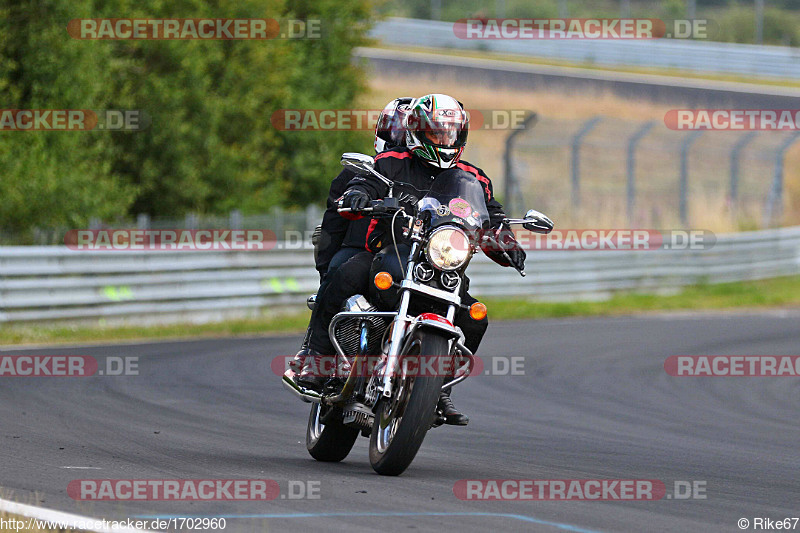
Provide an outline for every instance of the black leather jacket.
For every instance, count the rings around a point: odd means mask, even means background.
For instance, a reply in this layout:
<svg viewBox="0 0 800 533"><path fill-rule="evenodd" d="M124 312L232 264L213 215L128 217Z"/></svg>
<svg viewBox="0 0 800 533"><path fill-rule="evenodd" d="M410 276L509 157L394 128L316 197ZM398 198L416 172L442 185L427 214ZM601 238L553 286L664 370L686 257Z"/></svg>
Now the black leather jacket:
<svg viewBox="0 0 800 533"><path fill-rule="evenodd" d="M436 176L445 170L433 167L422 162L406 148L396 148L378 154L375 158L375 170L395 182L394 195L409 214L415 212L417 202L426 194ZM503 207L495 198L491 181L481 169L465 161L457 163L458 168L472 175L481 184L492 228L500 228L502 221L506 216ZM388 221L374 219L369 222L366 235L367 249L377 251L388 244L391 239ZM389 190L382 182L368 177L354 176L347 186L347 190L356 189L363 191L373 199L385 198ZM484 248L486 255L502 266L510 266L502 252ZM520 247L513 239L506 238L504 242L508 247ZM353 219L352 214L348 218Z"/></svg>

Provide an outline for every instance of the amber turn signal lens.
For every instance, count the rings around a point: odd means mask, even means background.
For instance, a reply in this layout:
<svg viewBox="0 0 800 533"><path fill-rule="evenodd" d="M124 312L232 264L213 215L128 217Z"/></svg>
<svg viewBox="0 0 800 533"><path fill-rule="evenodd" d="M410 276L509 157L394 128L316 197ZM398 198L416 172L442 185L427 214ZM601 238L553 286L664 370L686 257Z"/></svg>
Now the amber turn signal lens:
<svg viewBox="0 0 800 533"><path fill-rule="evenodd" d="M391 275L387 272L380 272L375 275L374 282L375 286L380 290L386 290L390 288L393 283L393 279Z"/></svg>
<svg viewBox="0 0 800 533"><path fill-rule="evenodd" d="M482 320L487 316L487 307L483 303L477 302L470 306L469 314L472 319L477 321Z"/></svg>

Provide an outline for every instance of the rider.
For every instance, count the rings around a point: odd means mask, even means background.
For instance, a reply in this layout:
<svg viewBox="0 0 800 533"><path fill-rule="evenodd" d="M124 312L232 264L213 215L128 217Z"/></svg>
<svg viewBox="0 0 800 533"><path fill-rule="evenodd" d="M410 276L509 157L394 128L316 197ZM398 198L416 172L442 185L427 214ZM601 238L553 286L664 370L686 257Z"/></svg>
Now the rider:
<svg viewBox="0 0 800 533"><path fill-rule="evenodd" d="M319 273L321 286L318 292L322 292L331 274L350 258L362 251L369 250L366 239L370 221L366 219L349 221L337 213L338 201L346 190L348 183L356 176L351 170L344 168L332 182L327 200L327 207L320 226L314 236L315 259L316 269ZM404 119L414 99L410 97L402 97L389 101L381 112L376 125L374 146L376 153L405 145L405 132ZM294 368L302 367L308 348L305 342L293 363Z"/></svg>
<svg viewBox="0 0 800 533"><path fill-rule="evenodd" d="M526 255L507 227L502 227L502 221L506 216L500 203L495 199L491 181L482 170L460 159L468 135L468 118L462 104L450 96L439 94L431 94L415 100L406 119L406 147L385 151L375 156L375 167L378 172L395 182L395 196L408 213L414 213L417 201L430 189L432 181L444 172L459 173L481 184L492 227L512 262L510 264L502 250L484 248L484 252L499 264L523 269ZM369 286L369 274L374 255L369 252L361 252L352 257L332 275L326 287L318 293L317 310L311 321L310 354L334 354L334 349L328 336L327 326L346 298L358 293L366 294ZM339 204L357 211L367 206L370 200L386 197L386 185L371 179L357 176L350 183ZM488 324L488 320L474 321L466 313L460 312L455 315L455 324L464 332L466 347L475 354ZM378 250L389 244L389 228L385 221L371 220L366 241L372 250ZM438 406L445 414L446 424L467 425L468 417L457 410L453 404L448 390L442 392ZM306 386L320 389L326 379L320 376L301 374L299 381ZM468 306L477 301L464 291L461 301Z"/></svg>
<svg viewBox="0 0 800 533"><path fill-rule="evenodd" d="M322 219L320 240L317 249L316 268L323 279L356 253L367 249L366 236L369 220L348 221L337 213L338 203L349 183L356 175L350 170L344 168L331 184L327 202L327 208ZM380 114L376 126L374 146L376 154L392 148L405 146L405 132L403 121L414 98L402 97L393 100L387 104Z"/></svg>

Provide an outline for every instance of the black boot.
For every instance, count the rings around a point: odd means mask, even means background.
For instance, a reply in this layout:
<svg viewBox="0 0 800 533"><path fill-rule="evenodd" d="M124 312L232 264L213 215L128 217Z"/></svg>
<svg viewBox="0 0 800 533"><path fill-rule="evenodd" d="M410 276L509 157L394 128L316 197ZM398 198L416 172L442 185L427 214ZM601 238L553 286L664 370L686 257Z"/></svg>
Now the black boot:
<svg viewBox="0 0 800 533"><path fill-rule="evenodd" d="M468 416L457 410L450 397L451 388L447 388L441 392L437 407L443 414L445 418L445 423L449 425L467 426L469 420Z"/></svg>
<svg viewBox="0 0 800 533"><path fill-rule="evenodd" d="M303 347L295 356L289 363L289 367L295 374L299 374L302 370L304 366L305 362L305 358L308 354L308 347Z"/></svg>
<svg viewBox="0 0 800 533"><path fill-rule="evenodd" d="M310 353L309 345L311 333L311 328L309 324L301 346L295 357L289 362L289 367L295 374L299 374L303 370L306 355Z"/></svg>
<svg viewBox="0 0 800 533"><path fill-rule="evenodd" d="M312 350L309 350L305 356L302 370L296 375L295 382L299 385L317 392L321 392L330 376L324 376L321 372L320 355Z"/></svg>

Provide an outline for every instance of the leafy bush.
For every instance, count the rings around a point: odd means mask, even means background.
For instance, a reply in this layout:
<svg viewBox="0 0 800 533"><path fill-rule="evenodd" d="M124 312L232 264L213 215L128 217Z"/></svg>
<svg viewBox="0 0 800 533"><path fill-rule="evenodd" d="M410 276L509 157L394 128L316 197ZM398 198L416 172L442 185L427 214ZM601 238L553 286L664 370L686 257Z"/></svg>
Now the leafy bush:
<svg viewBox="0 0 800 533"><path fill-rule="evenodd" d="M119 0L113 4L88 0L32 0L0 4L0 100L4 109L140 109L153 120L148 129L140 132L76 131L44 132L0 132L0 229L22 231L35 227L84 227L91 217L107 219L138 213L176 217L189 212L224 213L237 208L245 213L262 212L274 205L301 205L323 199L330 181L339 171L338 157L343 151L368 150L371 144L368 132L287 132L274 129L269 120L276 110L306 108L352 108L365 87L363 71L351 62L352 48L364 45L372 16L368 0L185 0L177 3L158 0ZM66 24L73 18L321 18L322 39L226 41L76 40L67 35Z"/></svg>

